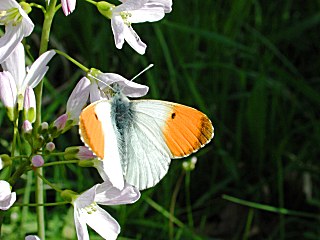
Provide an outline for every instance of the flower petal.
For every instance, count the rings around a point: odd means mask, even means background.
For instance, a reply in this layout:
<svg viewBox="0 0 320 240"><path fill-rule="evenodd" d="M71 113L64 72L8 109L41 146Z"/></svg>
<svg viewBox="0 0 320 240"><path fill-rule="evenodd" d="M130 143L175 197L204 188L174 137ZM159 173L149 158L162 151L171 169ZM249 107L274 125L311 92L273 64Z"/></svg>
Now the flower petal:
<svg viewBox="0 0 320 240"><path fill-rule="evenodd" d="M115 240L120 232L120 227L116 220L108 213L105 210L98 206L96 206L96 211L95 211L91 213L84 212L85 218L88 225L94 230L102 237L105 239L111 240Z"/></svg>
<svg viewBox="0 0 320 240"><path fill-rule="evenodd" d="M19 93L24 94L21 90L21 86L26 74L25 65L25 52L24 47L22 43L18 43L18 44L14 50L6 60L1 64L3 68L4 71L6 71L10 72L13 77L13 78L16 83L17 89Z"/></svg>
<svg viewBox="0 0 320 240"><path fill-rule="evenodd" d="M19 8L21 7L17 2L13 0L9 0L5 1L1 0L3 1L0 1L0 10L7 10L13 8Z"/></svg>
<svg viewBox="0 0 320 240"><path fill-rule="evenodd" d="M23 30L21 22L19 25L15 26L10 25L6 26L5 30L5 34L0 38L0 63L1 63L6 60L15 48L19 42L23 39Z"/></svg>
<svg viewBox="0 0 320 240"><path fill-rule="evenodd" d="M148 3L160 3L162 4L164 8L164 12L167 13L171 12L172 10L172 0L149 0Z"/></svg>
<svg viewBox="0 0 320 240"><path fill-rule="evenodd" d="M129 11L136 10L140 8L149 1L147 0L129 0L125 1L121 1L124 3L116 7L113 11L116 12Z"/></svg>
<svg viewBox="0 0 320 240"><path fill-rule="evenodd" d="M19 11L19 12L23 18L22 19L22 25L21 23L22 33L24 37L25 37L29 36L32 32L34 28L34 24L33 23L26 12L20 7L19 8L18 7Z"/></svg>
<svg viewBox="0 0 320 240"><path fill-rule="evenodd" d="M12 76L9 72L5 71L6 72L0 72L0 99L6 108L7 107L12 108L16 105L17 97L17 91L16 84Z"/></svg>
<svg viewBox="0 0 320 240"><path fill-rule="evenodd" d="M124 188L121 190L116 189L118 188L113 187L110 181L105 181L97 187L95 200L98 204L107 205L111 205L128 204L136 202L140 197L140 193L139 190L132 186L126 183L125 184Z"/></svg>
<svg viewBox="0 0 320 240"><path fill-rule="evenodd" d="M92 103L103 99L102 94L102 93L99 89L97 84L96 83L92 83L90 86L90 102Z"/></svg>
<svg viewBox="0 0 320 240"><path fill-rule="evenodd" d="M68 115L69 115L69 118L77 122L78 122L80 114L89 97L90 85L90 80L85 77L83 77L77 84L75 88L73 90L67 102L66 110Z"/></svg>
<svg viewBox="0 0 320 240"><path fill-rule="evenodd" d="M10 185L7 181L1 180L0 181L0 202L3 201L8 198L11 193L11 190Z"/></svg>
<svg viewBox="0 0 320 240"><path fill-rule="evenodd" d="M112 32L113 32L115 44L118 49L121 49L123 46L125 37L124 33L125 25L121 16L114 16L113 18L112 16L111 22Z"/></svg>
<svg viewBox="0 0 320 240"><path fill-rule="evenodd" d="M51 59L55 54L55 51L51 50L42 54L31 66L23 83L23 85L22 87L26 88L26 86L29 86L33 88L37 86L37 85L42 79L46 73L48 69L48 67L46 66Z"/></svg>
<svg viewBox="0 0 320 240"><path fill-rule="evenodd" d="M98 184L95 185L78 196L74 203L79 208L84 208L88 206L94 202L95 197L96 193L96 188L100 185Z"/></svg>
<svg viewBox="0 0 320 240"><path fill-rule="evenodd" d="M74 219L77 235L78 240L89 240L89 235L87 227L85 218L82 214L81 208L80 210L76 204L74 204Z"/></svg>
<svg viewBox="0 0 320 240"><path fill-rule="evenodd" d="M96 76L100 79L108 86L114 83L116 83L119 85L121 92L127 96L132 97L140 97L146 95L150 87L143 85L130 81L118 74L112 73L103 73ZM98 86L99 85L102 87L101 85L104 83L98 82Z"/></svg>
<svg viewBox="0 0 320 240"><path fill-rule="evenodd" d="M25 240L41 240L38 236L34 235L29 235L25 237Z"/></svg>
<svg viewBox="0 0 320 240"><path fill-rule="evenodd" d="M131 15L132 16L128 17L128 21L131 23L151 22L153 22L158 21L164 17L165 16L164 7L162 4L151 3L147 3L142 7L141 8L136 10L130 11Z"/></svg>
<svg viewBox="0 0 320 240"><path fill-rule="evenodd" d="M16 200L16 194L15 192L11 193L11 191L10 184L7 182L3 180L0 180L0 209L2 210L6 210L10 208Z"/></svg>
<svg viewBox="0 0 320 240"><path fill-rule="evenodd" d="M129 26L125 25L124 30L124 37L128 44L137 52L142 55L145 53L147 45L141 41L140 37L138 35L133 29L131 26Z"/></svg>
<svg viewBox="0 0 320 240"><path fill-rule="evenodd" d="M74 11L74 10L76 6L76 0L61 0L61 3L63 11L65 15L66 16L67 16Z"/></svg>

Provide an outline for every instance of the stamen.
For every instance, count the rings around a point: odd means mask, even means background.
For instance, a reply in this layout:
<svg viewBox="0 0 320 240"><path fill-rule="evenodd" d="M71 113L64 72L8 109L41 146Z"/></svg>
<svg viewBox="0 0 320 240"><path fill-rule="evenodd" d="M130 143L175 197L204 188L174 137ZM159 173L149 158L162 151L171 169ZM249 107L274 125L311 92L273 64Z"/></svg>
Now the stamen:
<svg viewBox="0 0 320 240"><path fill-rule="evenodd" d="M129 20L127 19L133 16L132 15L132 14L128 12L120 12L120 16L121 16L124 22L124 24L128 25L126 26L131 26L131 24Z"/></svg>
<svg viewBox="0 0 320 240"><path fill-rule="evenodd" d="M18 25L22 20L23 17L21 15L18 8L12 8L8 10L4 10L0 11L0 24L6 25L11 24L14 26Z"/></svg>
<svg viewBox="0 0 320 240"><path fill-rule="evenodd" d="M89 214L91 214L97 211L97 205L94 201L93 203L85 207L84 210Z"/></svg>

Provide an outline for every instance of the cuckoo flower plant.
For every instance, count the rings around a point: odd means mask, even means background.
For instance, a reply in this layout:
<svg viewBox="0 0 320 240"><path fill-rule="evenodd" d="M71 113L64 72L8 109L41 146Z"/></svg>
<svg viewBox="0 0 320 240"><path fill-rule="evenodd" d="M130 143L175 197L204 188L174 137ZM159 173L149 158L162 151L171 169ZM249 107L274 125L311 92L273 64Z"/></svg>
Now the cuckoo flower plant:
<svg viewBox="0 0 320 240"><path fill-rule="evenodd" d="M140 54L144 54L146 50L147 45L143 42L141 40L137 33L136 33L132 27L132 23L153 22L161 20L165 15L167 13L171 11L172 1L173 0L121 0L122 4L115 6L111 4L105 2L101 2L97 4L98 10L105 16L111 19L111 25L114 37L115 44L118 49L122 48L125 41L137 52Z"/></svg>
<svg viewBox="0 0 320 240"><path fill-rule="evenodd" d="M30 18L26 15L32 10L28 3L22 2L19 4L16 0L0 0L0 25L3 25L5 28L5 33L0 39L0 63L6 60L12 52L21 41L25 37L29 36L33 30L34 26Z"/></svg>
<svg viewBox="0 0 320 240"><path fill-rule="evenodd" d="M140 193L135 187L126 184L123 190L119 190L111 185L110 181L106 181L101 184L97 184L88 190L83 193L79 195L73 195L72 200L74 208L74 218L76 229L77 235L79 240L89 240L89 236L87 226L88 225L98 233L102 237L105 239L116 239L120 231L120 227L116 220L108 213L102 208L98 206L98 204L105 205L113 205L128 204L136 202L140 198Z"/></svg>
<svg viewBox="0 0 320 240"><path fill-rule="evenodd" d="M25 62L25 53L23 45L20 42L12 53L1 65L4 71L0 73L0 86L5 86L0 88L0 98L6 107L11 107L17 103L18 103L18 109L22 111L24 99L26 89L27 91L28 98L34 99L33 94L33 89L41 80L47 72L49 67L47 65L56 52L52 51L48 51L41 55L26 71ZM32 101L25 101L30 103L34 103L33 99ZM10 104L7 106L6 103Z"/></svg>

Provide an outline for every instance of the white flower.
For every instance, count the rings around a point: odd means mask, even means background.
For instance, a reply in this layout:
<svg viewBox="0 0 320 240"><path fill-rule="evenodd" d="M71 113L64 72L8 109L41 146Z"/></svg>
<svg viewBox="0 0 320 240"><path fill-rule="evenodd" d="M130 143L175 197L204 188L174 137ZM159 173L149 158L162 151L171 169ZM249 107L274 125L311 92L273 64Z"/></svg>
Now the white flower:
<svg viewBox="0 0 320 240"><path fill-rule="evenodd" d="M146 49L146 44L141 41L139 36L133 29L131 25L133 23L150 22L154 22L159 20L163 18L165 14L171 10L172 1L170 0L122 0L122 4L111 9L112 13L111 22L112 29L116 46L119 49L121 49L125 40L136 51L140 54L144 54Z"/></svg>
<svg viewBox="0 0 320 240"><path fill-rule="evenodd" d="M19 110L22 110L23 104L23 99L27 88L30 87L29 92L39 83L46 73L49 67L46 66L55 53L54 51L48 51L41 55L31 66L26 73L25 62L25 54L23 45L20 42L15 49L9 57L1 64L4 71L0 75L0 86L7 86L4 88L0 88L0 97L4 104L9 98L11 104L15 105L18 101L18 106Z"/></svg>
<svg viewBox="0 0 320 240"><path fill-rule="evenodd" d="M75 88L73 90L67 102L66 111L68 118L72 120L78 124L80 114L82 110L86 103L89 96L90 86L90 80L85 77L83 77L77 84Z"/></svg>
<svg viewBox="0 0 320 240"><path fill-rule="evenodd" d="M11 188L9 183L3 180L0 180L0 209L2 210L6 210L10 208L16 200L16 194L15 192L11 192Z"/></svg>
<svg viewBox="0 0 320 240"><path fill-rule="evenodd" d="M90 103L103 99L110 99L110 91L113 83L117 85L123 94L129 97L140 97L146 95L149 89L147 86L143 85L130 81L118 74L112 73L103 73L95 69L91 69L88 76L91 81L90 90Z"/></svg>
<svg viewBox="0 0 320 240"><path fill-rule="evenodd" d="M15 0L0 0L0 25L5 25L5 33L0 39L0 63L7 59L12 52L21 40L25 37L29 36L33 30L34 25L31 20L28 16L26 12L30 12L31 8L28 3L22 2L20 6Z"/></svg>
<svg viewBox="0 0 320 240"><path fill-rule="evenodd" d="M29 235L25 237L25 240L41 240L38 236L34 235Z"/></svg>
<svg viewBox="0 0 320 240"><path fill-rule="evenodd" d="M63 11L65 15L66 16L73 12L76 6L76 0L61 0L61 3Z"/></svg>
<svg viewBox="0 0 320 240"><path fill-rule="evenodd" d="M102 237L109 240L116 239L120 231L120 227L116 220L109 215L104 209L98 206L98 204L107 205L113 205L126 204L133 203L139 199L140 193L137 189L130 185L126 184L123 190L119 190L113 186L110 182L107 181L101 184L97 184L88 190L81 194L76 197L73 202L74 210L74 218L77 234L79 240L89 240L89 236L87 226L88 225L98 233Z"/></svg>

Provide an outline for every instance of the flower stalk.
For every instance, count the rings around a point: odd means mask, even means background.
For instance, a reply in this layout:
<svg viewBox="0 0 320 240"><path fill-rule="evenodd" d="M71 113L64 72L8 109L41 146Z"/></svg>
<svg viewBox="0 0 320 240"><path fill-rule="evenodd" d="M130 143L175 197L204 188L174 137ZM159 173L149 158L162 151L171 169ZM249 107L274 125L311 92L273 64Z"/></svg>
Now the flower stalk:
<svg viewBox="0 0 320 240"><path fill-rule="evenodd" d="M51 27L52 23L56 10L56 6L57 0L51 0L44 15L44 20L42 32L39 53L39 57L43 53L47 51ZM37 209L38 236L43 240L45 240L45 227L44 208L42 204L44 203L43 183L41 178L37 177L36 180L36 203L38 204ZM42 79L35 89L36 103L36 115L35 128L39 127L41 123L41 107L42 99L43 81ZM38 176L43 176L43 168L39 168L35 170Z"/></svg>

